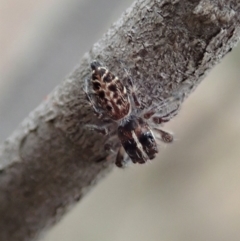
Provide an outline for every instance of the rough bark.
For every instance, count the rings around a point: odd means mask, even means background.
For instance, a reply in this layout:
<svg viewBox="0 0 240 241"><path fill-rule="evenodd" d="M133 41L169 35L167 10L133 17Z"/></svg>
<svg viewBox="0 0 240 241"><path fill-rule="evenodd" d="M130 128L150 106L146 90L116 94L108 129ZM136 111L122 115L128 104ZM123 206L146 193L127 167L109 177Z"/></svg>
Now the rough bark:
<svg viewBox="0 0 240 241"><path fill-rule="evenodd" d="M33 240L44 230L59 220L70 207L81 199L92 186L112 169L115 156L111 156L104 150L103 143L109 138L85 129L85 123L95 123L99 122L85 99L83 88L84 79L89 77L90 71L89 64L94 59L101 61L120 77L125 74L121 62L129 69L134 81L137 83L139 96L147 105L151 105L151 99L161 101L177 93L186 96L198 85L208 71L227 54L238 41L240 34L240 3L236 0L191 0L187 1L169 0L141 0L134 3L82 59L78 66L67 79L50 94L46 100L27 117L19 127L3 144L0 148L0 240L17 241L22 240L26 241Z"/></svg>

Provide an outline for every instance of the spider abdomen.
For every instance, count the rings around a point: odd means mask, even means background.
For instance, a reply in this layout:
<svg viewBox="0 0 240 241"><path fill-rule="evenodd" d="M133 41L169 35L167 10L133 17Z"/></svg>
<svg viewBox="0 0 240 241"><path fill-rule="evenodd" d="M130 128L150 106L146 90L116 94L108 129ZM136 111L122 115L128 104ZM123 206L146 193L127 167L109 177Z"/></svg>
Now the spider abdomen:
<svg viewBox="0 0 240 241"><path fill-rule="evenodd" d="M96 61L91 64L92 72L92 76L91 80L93 89L99 105L108 116L112 119L116 121L122 119L130 113L130 100L126 88L118 78L109 71L109 70L102 66Z"/></svg>

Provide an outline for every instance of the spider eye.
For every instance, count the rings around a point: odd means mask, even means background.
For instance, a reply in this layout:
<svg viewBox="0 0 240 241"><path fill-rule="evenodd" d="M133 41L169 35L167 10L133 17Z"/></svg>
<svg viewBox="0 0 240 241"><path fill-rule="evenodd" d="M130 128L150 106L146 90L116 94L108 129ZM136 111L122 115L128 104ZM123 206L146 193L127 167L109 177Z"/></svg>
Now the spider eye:
<svg viewBox="0 0 240 241"><path fill-rule="evenodd" d="M147 132L143 134L142 134L139 139L140 143L144 146L149 146L155 143L154 137L153 136L151 132Z"/></svg>
<svg viewBox="0 0 240 241"><path fill-rule="evenodd" d="M139 138L139 142L141 143L144 150L148 156L150 160L154 158L155 158L155 156L158 151L156 142L152 133L150 132L145 132L147 133L143 133Z"/></svg>

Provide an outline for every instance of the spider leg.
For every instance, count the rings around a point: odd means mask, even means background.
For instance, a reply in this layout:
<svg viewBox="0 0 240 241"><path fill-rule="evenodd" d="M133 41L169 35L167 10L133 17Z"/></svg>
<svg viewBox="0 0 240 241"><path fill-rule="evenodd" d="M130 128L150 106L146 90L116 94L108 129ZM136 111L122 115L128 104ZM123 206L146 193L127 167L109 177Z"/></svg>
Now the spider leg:
<svg viewBox="0 0 240 241"><path fill-rule="evenodd" d="M139 108L140 106L141 105L139 100L136 94L136 89L133 82L131 77L129 75L127 78L127 83L129 84L130 88L130 92L132 96L133 101L136 107Z"/></svg>
<svg viewBox="0 0 240 241"><path fill-rule="evenodd" d="M145 119L149 119L157 112L153 109L151 109L149 110L143 114L143 116Z"/></svg>
<svg viewBox="0 0 240 241"><path fill-rule="evenodd" d="M164 143L172 143L174 139L173 135L172 134L161 129L155 128L153 129L160 135L161 139Z"/></svg>
<svg viewBox="0 0 240 241"><path fill-rule="evenodd" d="M97 105L95 102L96 101L92 98L93 92L92 94L89 90L89 79L86 78L84 83L84 87L83 91L84 91L86 98L90 105L93 109L95 114L96 114L98 118L102 118L103 116L103 114L101 110Z"/></svg>
<svg viewBox="0 0 240 241"><path fill-rule="evenodd" d="M117 167L121 168L125 168L130 161L131 163L131 160L126 153L122 145L119 149L117 154L115 163Z"/></svg>
<svg viewBox="0 0 240 241"><path fill-rule="evenodd" d="M115 154L116 153L113 148L112 144L108 143L105 143L104 146L105 151L107 151L107 152Z"/></svg>
<svg viewBox="0 0 240 241"><path fill-rule="evenodd" d="M185 97L185 93L184 92L179 94L178 93L174 94L170 97L167 98L159 103L159 99L154 101L153 102L151 106L142 112L142 117L145 119L152 119L153 124L157 125L160 124L167 122L177 115L178 113L182 102Z"/></svg>
<svg viewBox="0 0 240 241"><path fill-rule="evenodd" d="M104 145L104 149L108 152L115 154L117 153L115 152L117 151L113 150L117 148L115 147L119 147L119 144L115 145L117 144L113 145L113 143L115 143L118 138L117 135L113 135L111 136L107 139L107 140Z"/></svg>
<svg viewBox="0 0 240 241"><path fill-rule="evenodd" d="M127 84L126 82L127 86L127 88L130 93L132 97L132 99L136 107L139 108L141 104L136 94L136 88L134 84L129 70L123 62L124 61L118 60L118 62L122 65L123 69L126 74L125 82L126 80Z"/></svg>
<svg viewBox="0 0 240 241"><path fill-rule="evenodd" d="M102 126L94 124L86 124L85 127L86 128L92 131L95 131L99 133L104 135L108 135L109 134L109 130L106 125Z"/></svg>

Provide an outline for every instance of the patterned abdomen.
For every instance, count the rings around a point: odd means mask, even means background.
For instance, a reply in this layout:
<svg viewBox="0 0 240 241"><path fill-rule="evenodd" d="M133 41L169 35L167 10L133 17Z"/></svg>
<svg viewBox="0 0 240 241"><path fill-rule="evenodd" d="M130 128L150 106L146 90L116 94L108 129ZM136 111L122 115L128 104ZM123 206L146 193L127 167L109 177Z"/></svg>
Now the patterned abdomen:
<svg viewBox="0 0 240 241"><path fill-rule="evenodd" d="M126 87L122 84L118 77L114 76L109 70L102 66L101 66L99 62L95 61L91 63L92 73L92 78L91 80L93 89L98 103L100 108L103 109L106 114L112 119L116 121L121 119L128 115L130 111L130 102Z"/></svg>

